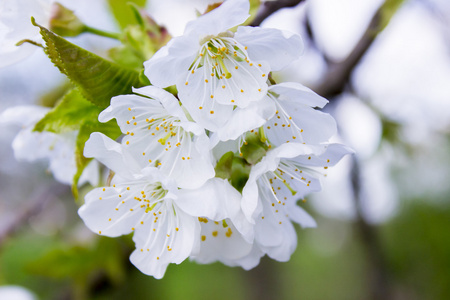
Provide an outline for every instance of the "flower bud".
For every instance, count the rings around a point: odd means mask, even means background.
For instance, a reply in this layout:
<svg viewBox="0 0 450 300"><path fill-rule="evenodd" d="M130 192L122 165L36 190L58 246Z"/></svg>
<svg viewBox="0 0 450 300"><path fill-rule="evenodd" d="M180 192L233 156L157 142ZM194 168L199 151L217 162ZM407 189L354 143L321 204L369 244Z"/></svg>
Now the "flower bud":
<svg viewBox="0 0 450 300"><path fill-rule="evenodd" d="M77 36L82 33L86 31L86 27L84 23L82 23L72 10L71 10L56 2L52 4L50 21L49 24L50 30L59 35L68 37L72 37Z"/></svg>

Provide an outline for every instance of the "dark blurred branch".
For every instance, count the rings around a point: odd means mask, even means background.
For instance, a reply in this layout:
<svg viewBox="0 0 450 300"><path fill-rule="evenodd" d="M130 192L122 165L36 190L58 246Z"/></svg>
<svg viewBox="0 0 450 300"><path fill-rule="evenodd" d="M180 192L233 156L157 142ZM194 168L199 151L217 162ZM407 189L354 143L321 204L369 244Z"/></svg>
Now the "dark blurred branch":
<svg viewBox="0 0 450 300"><path fill-rule="evenodd" d="M379 30L382 11L382 7L380 7L374 15L371 20L368 27L359 41L346 59L340 62L333 62L328 59L328 70L325 75L321 84L313 89L320 95L326 98L332 98L344 92L345 88L350 81L351 74L355 68L359 63L361 59L371 46L376 37Z"/></svg>
<svg viewBox="0 0 450 300"><path fill-rule="evenodd" d="M2 246L7 237L12 235L22 227L29 219L31 217L40 213L47 203L53 198L64 193L68 193L70 190L68 187L60 184L54 184L47 187L42 188L34 193L36 195L24 208L20 209L18 213L13 217L12 221L3 228L0 228L0 247Z"/></svg>
<svg viewBox="0 0 450 300"><path fill-rule="evenodd" d="M353 191L353 198L356 211L356 230L357 230L363 245L367 259L369 280L368 281L370 294L367 299L378 300L388 300L392 297L387 264L376 228L367 222L364 217L363 206L363 202L361 190L361 185L362 181L360 171L360 167L357 156L355 154L352 158L351 180Z"/></svg>
<svg viewBox="0 0 450 300"><path fill-rule="evenodd" d="M379 33L386 27L393 16L405 0L386 0L382 6L376 11L371 20L363 35L346 59L340 62L333 62L329 59L325 58L328 63L328 70L324 76L323 80L319 86L313 88L314 91L326 98L332 98L344 92L347 85L350 84L350 77L354 69L360 62L362 58L371 46ZM314 40L312 35L312 40Z"/></svg>
<svg viewBox="0 0 450 300"><path fill-rule="evenodd" d="M277 0L275 1L268 1L263 3L257 15L253 21L250 25L251 26L258 26L268 17L280 9L284 8L293 7L306 0Z"/></svg>
<svg viewBox="0 0 450 300"><path fill-rule="evenodd" d="M262 258L259 265L255 268L249 271L247 277L249 281L250 288L249 290L250 294L245 297L246 299L253 300L267 300L280 299L280 284L281 286L280 277L276 275L277 273L277 264L280 264L274 261L266 256Z"/></svg>

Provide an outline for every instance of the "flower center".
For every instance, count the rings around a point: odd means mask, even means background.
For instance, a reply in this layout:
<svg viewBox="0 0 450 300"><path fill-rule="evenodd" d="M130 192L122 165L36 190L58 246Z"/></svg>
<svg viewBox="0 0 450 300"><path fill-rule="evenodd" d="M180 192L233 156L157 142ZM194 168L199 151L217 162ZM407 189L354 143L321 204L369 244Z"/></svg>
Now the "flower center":
<svg viewBox="0 0 450 300"><path fill-rule="evenodd" d="M248 61L246 48L240 44L230 35L220 35L215 37L207 37L203 39L200 47L199 54L197 58L189 69L193 74L198 68L205 67L206 71L210 71L211 77L215 77L219 79L227 78L228 79L232 77L232 74L224 62L224 60L233 60L237 62ZM205 79L206 83L207 79Z"/></svg>

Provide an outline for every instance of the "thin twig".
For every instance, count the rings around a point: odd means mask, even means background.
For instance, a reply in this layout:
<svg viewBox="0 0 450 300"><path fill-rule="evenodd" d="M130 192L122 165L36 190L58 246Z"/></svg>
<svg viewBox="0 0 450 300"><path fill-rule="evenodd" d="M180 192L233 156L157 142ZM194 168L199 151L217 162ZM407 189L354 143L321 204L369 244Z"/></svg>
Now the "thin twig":
<svg viewBox="0 0 450 300"><path fill-rule="evenodd" d="M266 1L261 7L257 14L257 15L250 25L251 26L258 26L268 17L280 9L289 7L293 7L299 4L300 3L306 1L304 0L279 0L275 1Z"/></svg>
<svg viewBox="0 0 450 300"><path fill-rule="evenodd" d="M349 84L351 75L356 66L360 63L361 59L365 55L375 39L379 30L381 14L382 14L382 8L380 7L375 13L363 35L347 58L341 62L333 62L329 59L327 59L328 63L328 69L320 85L316 87L313 87L313 90L320 95L326 98L332 98L344 92L345 88Z"/></svg>

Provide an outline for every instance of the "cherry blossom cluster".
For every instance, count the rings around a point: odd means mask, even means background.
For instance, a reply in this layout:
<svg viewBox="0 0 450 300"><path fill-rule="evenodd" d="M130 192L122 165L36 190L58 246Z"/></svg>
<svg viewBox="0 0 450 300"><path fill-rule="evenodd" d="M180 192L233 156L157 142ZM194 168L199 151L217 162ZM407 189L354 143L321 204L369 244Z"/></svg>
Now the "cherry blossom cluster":
<svg viewBox="0 0 450 300"><path fill-rule="evenodd" d="M351 151L345 146L328 142L337 129L331 116L315 109L324 107L327 101L302 85L290 82L276 84L269 78L272 71L279 71L300 55L303 47L301 38L297 35L274 29L240 26L248 17L249 5L248 0L228 0L212 11L187 24L183 35L173 39L144 64L145 74L153 85L133 90L135 94L113 97L110 106L98 116L102 123L115 118L124 136L119 143L100 133L93 133L86 144L84 156L95 158L111 170L113 176L108 186L96 188L86 195L84 204L79 211L79 215L91 230L101 235L114 237L134 232L133 237L136 247L131 256L131 262L144 273L158 278L162 278L169 263L180 263L188 258L201 263L220 261L225 264L250 269L256 266L264 254L278 261L288 261L296 246L296 232L292 223L297 223L304 227L314 227L317 223L296 203L310 193L321 191L320 179L330 167ZM174 85L177 90L177 97L163 89Z"/></svg>

